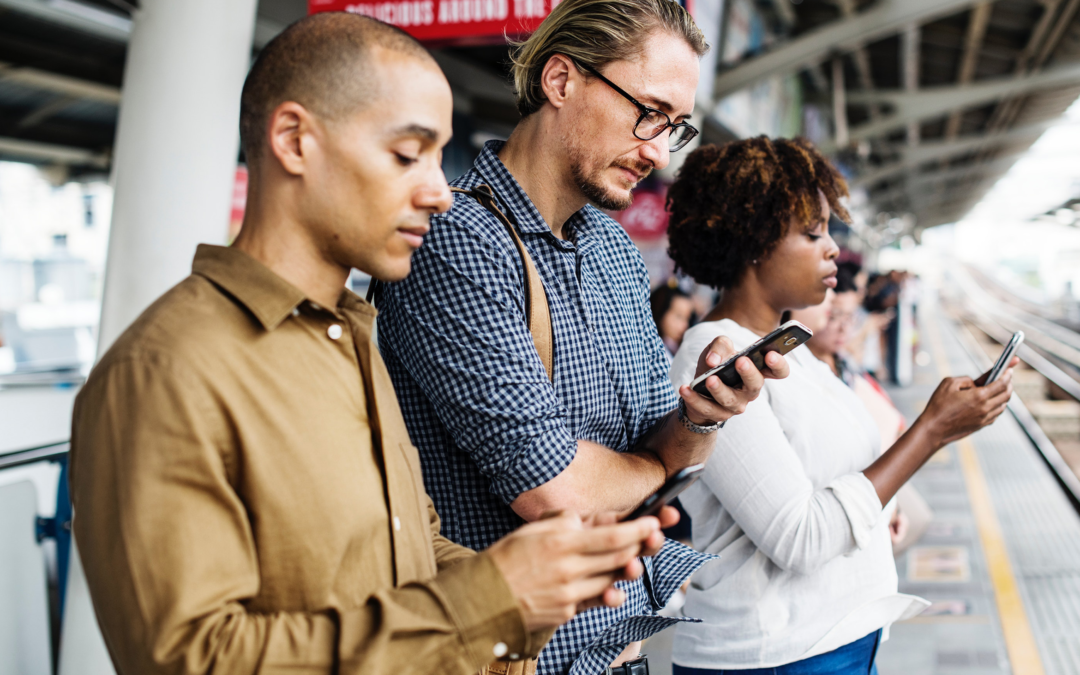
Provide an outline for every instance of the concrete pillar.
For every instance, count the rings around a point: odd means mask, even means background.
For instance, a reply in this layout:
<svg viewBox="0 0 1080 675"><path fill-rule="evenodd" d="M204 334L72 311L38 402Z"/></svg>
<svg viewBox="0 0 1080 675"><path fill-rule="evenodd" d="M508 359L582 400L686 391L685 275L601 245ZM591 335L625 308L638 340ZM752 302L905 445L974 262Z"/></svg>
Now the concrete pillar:
<svg viewBox="0 0 1080 675"><path fill-rule="evenodd" d="M223 243L226 237L238 148L238 122L240 93L250 60L257 0L144 0L135 15L124 80L115 151L113 181L115 192L98 350L100 357L128 325L156 298L187 275L198 242Z"/></svg>
<svg viewBox="0 0 1080 675"><path fill-rule="evenodd" d="M239 99L243 81L249 67L257 0L142 0L136 12L128 51L114 160L115 199L108 254L98 354L102 355L126 327L156 298L187 275L198 242L223 243L226 237L238 148ZM75 553L70 569L59 664L59 675L110 675L114 673L95 620L81 567Z"/></svg>

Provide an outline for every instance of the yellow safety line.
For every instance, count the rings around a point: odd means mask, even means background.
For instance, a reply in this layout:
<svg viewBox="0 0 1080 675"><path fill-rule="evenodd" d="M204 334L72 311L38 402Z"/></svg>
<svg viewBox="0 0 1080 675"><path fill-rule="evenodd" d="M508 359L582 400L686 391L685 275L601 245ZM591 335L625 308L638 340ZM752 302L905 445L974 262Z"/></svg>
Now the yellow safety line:
<svg viewBox="0 0 1080 675"><path fill-rule="evenodd" d="M972 512L988 568L1011 668L1014 675L1044 675L1044 669L1008 554L1000 524L995 511L989 489L974 446L969 437L957 442L960 464L966 485ZM948 377L950 372L940 333L934 321L928 321L926 334L940 377Z"/></svg>

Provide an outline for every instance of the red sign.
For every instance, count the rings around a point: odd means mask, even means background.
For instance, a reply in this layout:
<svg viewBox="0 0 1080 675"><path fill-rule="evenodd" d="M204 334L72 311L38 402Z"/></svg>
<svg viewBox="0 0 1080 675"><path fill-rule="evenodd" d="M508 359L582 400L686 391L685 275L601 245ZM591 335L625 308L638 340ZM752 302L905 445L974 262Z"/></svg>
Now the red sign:
<svg viewBox="0 0 1080 675"><path fill-rule="evenodd" d="M635 192L633 201L630 207L623 211L615 212L611 214L623 227L632 239L643 241L658 239L666 233L669 221L669 214L666 209L665 204L666 198L665 192L655 192L647 191Z"/></svg>
<svg viewBox="0 0 1080 675"><path fill-rule="evenodd" d="M246 205L249 176L248 168L240 164L235 172L233 193L230 217L228 241L232 242L239 233L242 225L246 209Z"/></svg>
<svg viewBox="0 0 1080 675"><path fill-rule="evenodd" d="M532 32L561 0L308 0L309 14L331 11L345 11L368 16L399 27L421 41L436 42L458 41L464 38L494 38L501 41L504 35L517 36Z"/></svg>

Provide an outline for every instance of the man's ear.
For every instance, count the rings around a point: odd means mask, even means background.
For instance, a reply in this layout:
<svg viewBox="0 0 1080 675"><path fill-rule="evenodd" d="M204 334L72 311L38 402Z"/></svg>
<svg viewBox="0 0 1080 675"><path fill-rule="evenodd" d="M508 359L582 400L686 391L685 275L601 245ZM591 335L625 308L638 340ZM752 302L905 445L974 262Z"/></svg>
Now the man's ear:
<svg viewBox="0 0 1080 675"><path fill-rule="evenodd" d="M556 108L560 108L565 104L568 94L577 82L583 83L583 78L570 58L561 54L554 54L549 59L542 72L540 81L541 87L548 101Z"/></svg>
<svg viewBox="0 0 1080 675"><path fill-rule="evenodd" d="M272 111L269 121L267 142L271 153L286 172L293 175L300 175L304 173L306 161L305 150L310 151L311 135L315 125L312 115L301 105L292 101L285 101Z"/></svg>

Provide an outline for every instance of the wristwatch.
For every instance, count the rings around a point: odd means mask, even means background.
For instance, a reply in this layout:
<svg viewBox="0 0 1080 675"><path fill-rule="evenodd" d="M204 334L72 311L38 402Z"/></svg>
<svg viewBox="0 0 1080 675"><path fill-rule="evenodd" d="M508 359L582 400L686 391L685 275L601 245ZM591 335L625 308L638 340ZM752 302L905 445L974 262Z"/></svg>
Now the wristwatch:
<svg viewBox="0 0 1080 675"><path fill-rule="evenodd" d="M680 397L677 407L677 415L679 420L685 428L696 434L708 434L723 428L726 421L719 422L706 426L696 424L687 418L685 400Z"/></svg>

